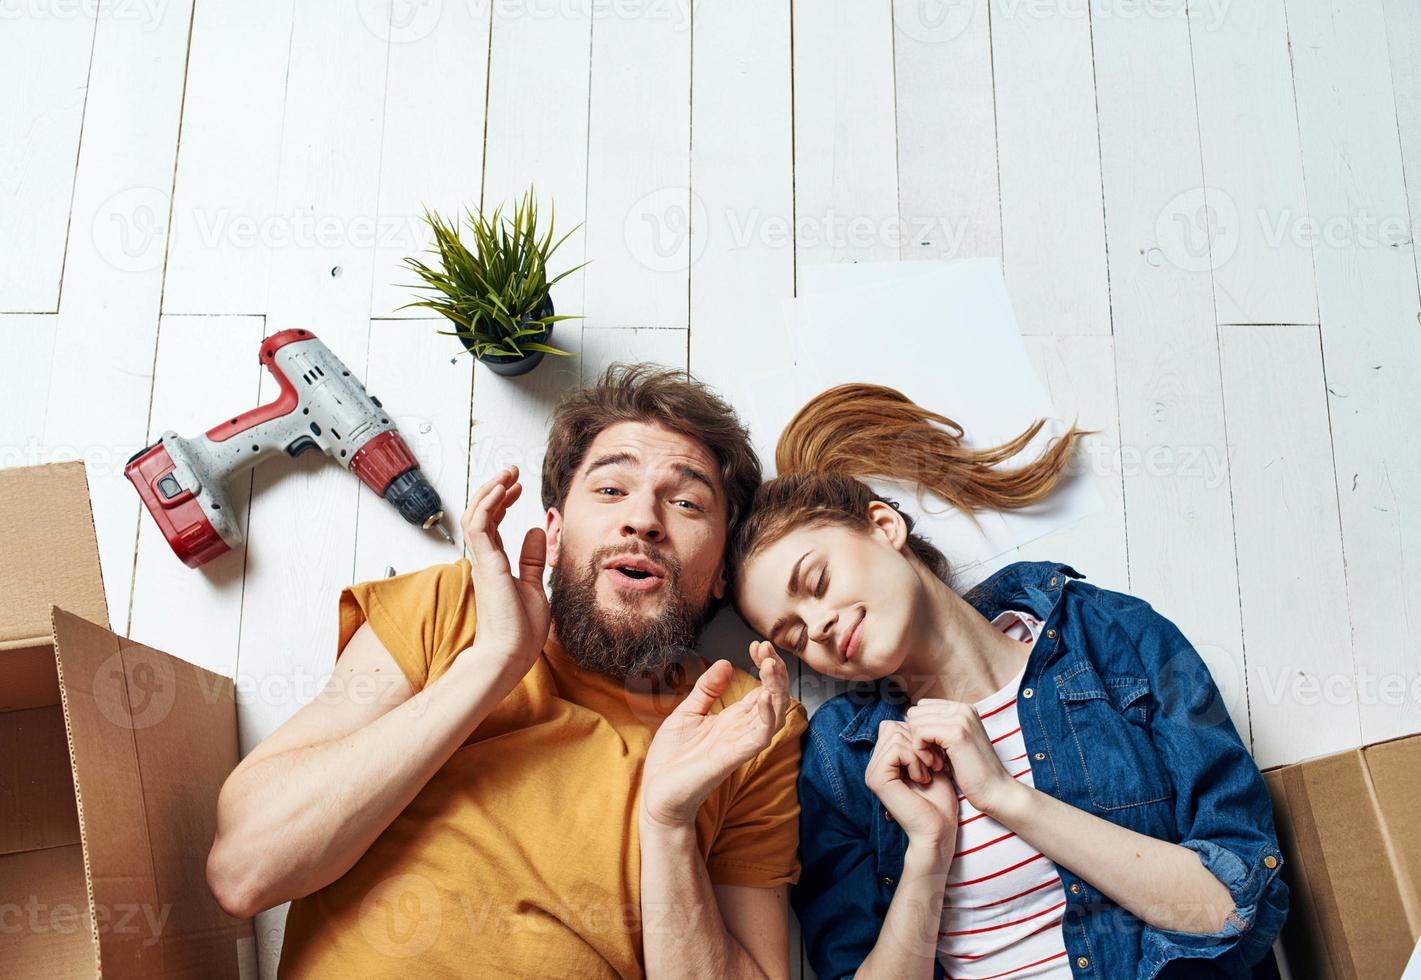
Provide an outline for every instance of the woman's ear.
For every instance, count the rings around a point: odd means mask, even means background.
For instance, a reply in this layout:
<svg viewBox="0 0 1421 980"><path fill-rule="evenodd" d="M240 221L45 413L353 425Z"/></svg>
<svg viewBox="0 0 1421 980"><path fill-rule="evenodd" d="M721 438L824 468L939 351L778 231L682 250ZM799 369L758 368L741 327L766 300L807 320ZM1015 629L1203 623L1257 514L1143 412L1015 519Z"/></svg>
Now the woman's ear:
<svg viewBox="0 0 1421 980"><path fill-rule="evenodd" d="M908 530L906 522L896 507L882 501L875 500L870 503L868 510L869 521L876 531L883 534L896 550L902 550L906 544L908 536Z"/></svg>

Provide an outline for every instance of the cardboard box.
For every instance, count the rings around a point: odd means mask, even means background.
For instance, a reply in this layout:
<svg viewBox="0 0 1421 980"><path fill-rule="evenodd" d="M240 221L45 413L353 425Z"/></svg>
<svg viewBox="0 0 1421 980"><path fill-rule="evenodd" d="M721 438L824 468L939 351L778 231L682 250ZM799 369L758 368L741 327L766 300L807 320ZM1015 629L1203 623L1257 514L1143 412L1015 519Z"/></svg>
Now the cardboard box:
<svg viewBox="0 0 1421 980"><path fill-rule="evenodd" d="M232 681L110 632L84 464L75 462L0 471L0 528L6 542L0 556L0 977L221 977L256 976L252 921L233 919L221 910L205 883L205 861L214 836L217 791L239 759Z"/></svg>
<svg viewBox="0 0 1421 980"><path fill-rule="evenodd" d="M1412 735L1268 770L1263 774L1272 796L1278 833L1286 861L1283 872L1291 890L1289 916L1281 939L1294 980L1369 980L1400 977L1421 935L1421 746L1421 735Z"/></svg>

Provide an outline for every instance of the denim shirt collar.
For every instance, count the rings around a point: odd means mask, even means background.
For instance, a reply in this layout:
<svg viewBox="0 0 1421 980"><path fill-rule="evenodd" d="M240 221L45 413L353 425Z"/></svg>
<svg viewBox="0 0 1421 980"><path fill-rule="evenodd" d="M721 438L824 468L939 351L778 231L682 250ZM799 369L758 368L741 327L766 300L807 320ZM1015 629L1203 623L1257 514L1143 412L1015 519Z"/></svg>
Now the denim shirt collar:
<svg viewBox="0 0 1421 980"><path fill-rule="evenodd" d="M962 597L989 621L1007 609L1025 610L1044 623L1056 606L1066 582L1071 578L1085 578L1082 574L1067 564L1051 562L1016 562L1002 568L966 592ZM888 679L874 682L870 689L877 691L850 719L840 733L840 739L850 743L875 743L881 721L886 720L902 721L905 716L902 706L903 696Z"/></svg>

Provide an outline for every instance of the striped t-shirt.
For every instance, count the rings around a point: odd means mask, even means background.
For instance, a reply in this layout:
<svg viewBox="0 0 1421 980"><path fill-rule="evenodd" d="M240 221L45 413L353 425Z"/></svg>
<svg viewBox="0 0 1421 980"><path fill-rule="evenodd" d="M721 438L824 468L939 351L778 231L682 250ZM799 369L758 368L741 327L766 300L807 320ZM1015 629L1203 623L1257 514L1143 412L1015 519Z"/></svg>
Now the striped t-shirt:
<svg viewBox="0 0 1421 980"><path fill-rule="evenodd" d="M957 980L1071 978L1061 924L1067 900L1053 862L1015 834L959 797L959 833L946 891L937 950L946 975ZM1028 785L1033 785L1031 767L1018 720L1017 693L1026 665L1005 687L974 705L999 758L1010 774ZM996 628L1027 643L1034 643L1043 624L1025 612L1006 611L992 621Z"/></svg>

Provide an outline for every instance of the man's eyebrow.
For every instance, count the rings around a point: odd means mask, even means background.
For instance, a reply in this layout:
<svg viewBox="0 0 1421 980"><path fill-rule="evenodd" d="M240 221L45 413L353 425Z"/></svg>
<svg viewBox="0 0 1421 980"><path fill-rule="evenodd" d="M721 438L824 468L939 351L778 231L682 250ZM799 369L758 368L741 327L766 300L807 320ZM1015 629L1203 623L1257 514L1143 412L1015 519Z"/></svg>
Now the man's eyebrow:
<svg viewBox="0 0 1421 980"><path fill-rule="evenodd" d="M800 567L810 553L806 551L800 558L793 567L786 591L786 595L791 596L798 590L798 579ZM777 635L786 622L786 617L781 617L774 622L767 636L772 639Z"/></svg>
<svg viewBox="0 0 1421 980"><path fill-rule="evenodd" d="M595 471L601 468L625 464L638 464L640 458L634 453L624 450L609 453L597 458L588 468L585 477L590 478ZM676 465L679 475L684 479L704 484L712 494L712 498L718 501L720 496L713 481L701 470L688 464L681 463Z"/></svg>

